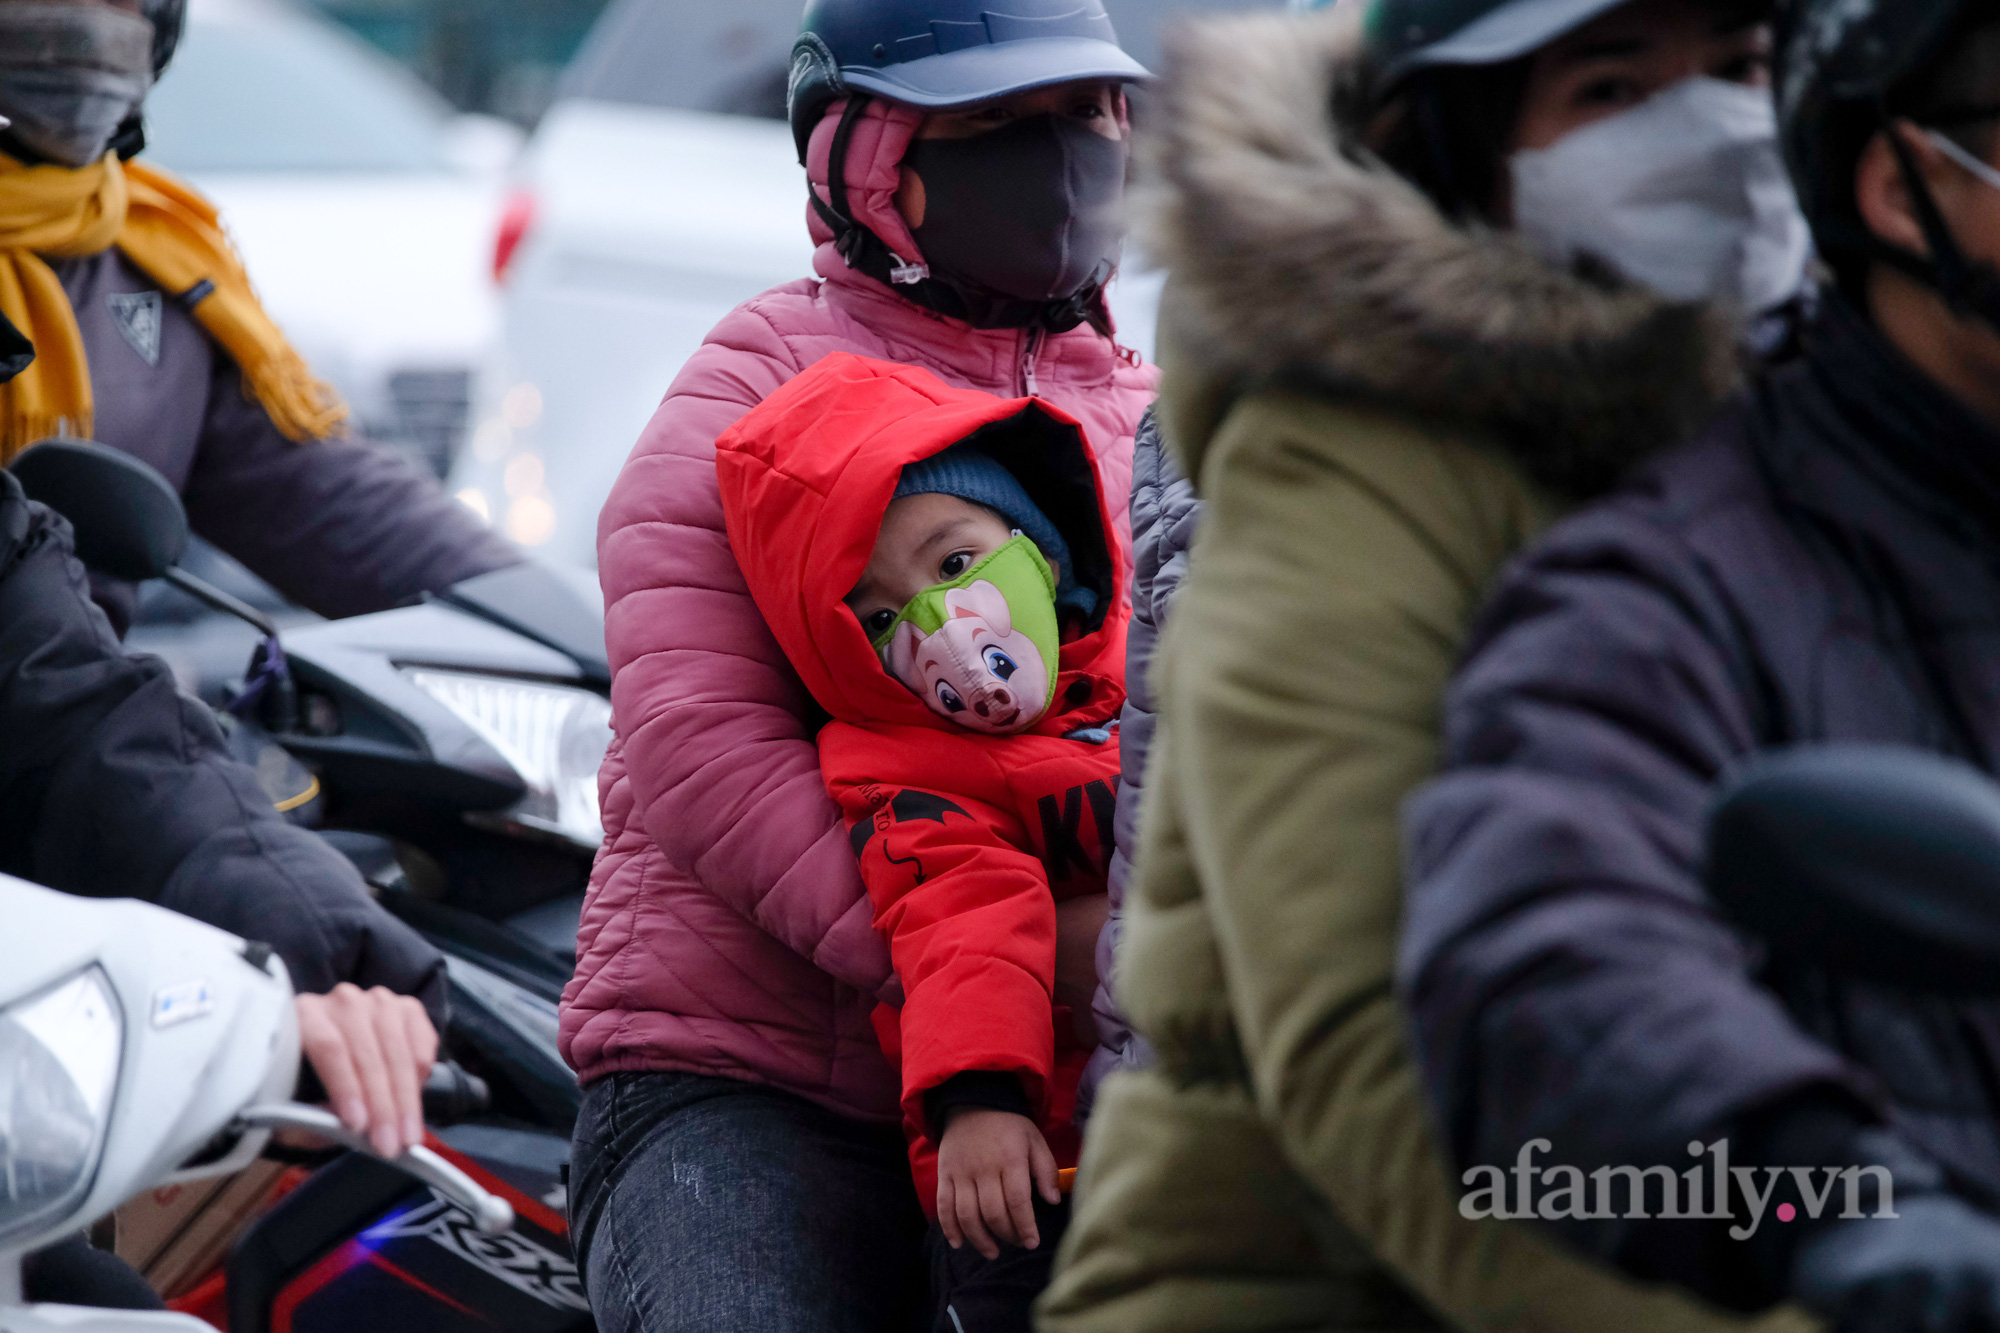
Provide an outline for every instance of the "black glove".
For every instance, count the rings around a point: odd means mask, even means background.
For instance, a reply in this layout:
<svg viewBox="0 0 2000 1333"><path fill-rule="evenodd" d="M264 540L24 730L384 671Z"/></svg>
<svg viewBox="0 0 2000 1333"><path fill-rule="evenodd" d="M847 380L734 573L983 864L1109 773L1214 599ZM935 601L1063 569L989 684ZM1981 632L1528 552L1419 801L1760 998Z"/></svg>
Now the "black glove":
<svg viewBox="0 0 2000 1333"><path fill-rule="evenodd" d="M1897 1217L1834 1221L1803 1241L1795 1253L1790 1282L1793 1297L1828 1319L1836 1333L2000 1333L2000 1221L1952 1195L1929 1194L1896 1198Z"/></svg>

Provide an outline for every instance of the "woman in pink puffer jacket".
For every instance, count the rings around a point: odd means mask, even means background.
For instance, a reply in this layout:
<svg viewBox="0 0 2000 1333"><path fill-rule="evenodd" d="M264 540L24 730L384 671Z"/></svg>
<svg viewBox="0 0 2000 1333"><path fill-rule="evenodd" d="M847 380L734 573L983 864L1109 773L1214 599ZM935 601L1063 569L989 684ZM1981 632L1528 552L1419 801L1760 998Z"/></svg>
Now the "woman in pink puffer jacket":
<svg viewBox="0 0 2000 1333"><path fill-rule="evenodd" d="M898 1130L898 1089L869 1025L870 1008L895 989L842 822L820 778L810 702L749 598L724 529L713 462L716 437L785 381L837 350L920 366L955 385L1011 396L1039 394L1083 421L1097 443L1105 491L1121 514L1129 491L1133 432L1154 391L1155 372L1114 341L1100 290L1116 259L1127 131L1121 85L1145 73L1116 47L1107 18L1074 0L1010 0L1022 31L986 27L979 0L815 0L795 64L792 112L815 195L809 209L818 276L768 291L725 317L681 372L629 458L599 521L616 735L599 781L608 841L597 860L561 1016L561 1048L586 1087L575 1138L571 1201L576 1243L601 1328L886 1330L921 1292L922 1225ZM880 55L920 9L943 27L968 9L982 39L939 54L929 21L912 29L923 48L900 62ZM859 64L830 47L861 42Z"/></svg>

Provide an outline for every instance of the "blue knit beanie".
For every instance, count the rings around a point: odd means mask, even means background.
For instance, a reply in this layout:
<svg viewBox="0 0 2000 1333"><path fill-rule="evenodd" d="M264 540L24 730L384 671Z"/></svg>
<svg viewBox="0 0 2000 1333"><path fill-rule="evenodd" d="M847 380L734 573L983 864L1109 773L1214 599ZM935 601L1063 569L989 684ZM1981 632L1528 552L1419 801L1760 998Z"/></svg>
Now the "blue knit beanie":
<svg viewBox="0 0 2000 1333"><path fill-rule="evenodd" d="M979 447L963 442L904 468L893 498L926 494L945 494L980 504L997 512L1035 544L1042 556L1061 572L1055 600L1060 611L1076 613L1087 618L1096 607L1096 593L1077 584L1067 542L1011 471Z"/></svg>

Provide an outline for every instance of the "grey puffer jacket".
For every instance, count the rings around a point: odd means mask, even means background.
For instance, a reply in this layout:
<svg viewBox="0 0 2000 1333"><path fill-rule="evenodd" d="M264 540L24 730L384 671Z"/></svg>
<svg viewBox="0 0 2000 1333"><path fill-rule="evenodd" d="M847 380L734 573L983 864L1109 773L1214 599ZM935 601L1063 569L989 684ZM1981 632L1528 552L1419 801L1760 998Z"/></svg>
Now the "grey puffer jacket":
<svg viewBox="0 0 2000 1333"><path fill-rule="evenodd" d="M96 439L153 465L181 492L194 530L301 605L332 618L383 610L483 573L521 563L520 553L484 527L413 462L363 439L334 438L299 444L284 437L242 387L240 372L177 301L113 249L100 254L51 262L75 311L91 375ZM98 581L95 593L121 635L129 623L134 597L131 587Z"/></svg>
<svg viewBox="0 0 2000 1333"><path fill-rule="evenodd" d="M1165 445L1153 410L1146 412L1135 438L1131 515L1134 557L1133 612L1128 633L1127 700L1120 721L1121 779L1115 826L1116 846L1107 877L1111 914L1097 944L1096 961L1099 985L1092 1004L1099 1042L1079 1087L1078 1117L1085 1117L1103 1078L1118 1068L1141 1068L1152 1060L1149 1044L1134 1029L1115 996L1117 954L1123 931L1123 906L1138 843L1137 827L1146 767L1156 725L1156 700L1148 672L1175 593L1185 572L1200 510L1193 484L1182 474Z"/></svg>

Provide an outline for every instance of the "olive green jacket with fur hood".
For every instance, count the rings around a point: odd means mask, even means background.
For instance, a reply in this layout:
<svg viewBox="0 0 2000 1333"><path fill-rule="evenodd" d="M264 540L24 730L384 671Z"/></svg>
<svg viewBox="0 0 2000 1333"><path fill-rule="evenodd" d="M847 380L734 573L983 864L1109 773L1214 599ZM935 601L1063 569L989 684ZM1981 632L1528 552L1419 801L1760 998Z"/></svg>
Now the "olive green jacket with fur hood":
<svg viewBox="0 0 2000 1333"><path fill-rule="evenodd" d="M1044 1332L1415 1327L1686 1331L1739 1326L1675 1294L1632 1286L1517 1223L1465 1221L1432 1142L1390 983L1402 899L1398 806L1437 764L1440 700L1474 610L1500 566L1567 504L1606 488L1638 458L1686 438L1736 385L1733 325L1721 313L1593 284L1548 265L1507 235L1455 226L1404 181L1339 141L1332 112L1355 45L1345 16L1215 19L1181 30L1152 124L1153 249L1174 274L1163 325L1163 428L1206 510L1153 670L1161 708L1116 989L1160 1057L1154 1070L1110 1079L1089 1129L1075 1219L1039 1317Z"/></svg>

